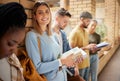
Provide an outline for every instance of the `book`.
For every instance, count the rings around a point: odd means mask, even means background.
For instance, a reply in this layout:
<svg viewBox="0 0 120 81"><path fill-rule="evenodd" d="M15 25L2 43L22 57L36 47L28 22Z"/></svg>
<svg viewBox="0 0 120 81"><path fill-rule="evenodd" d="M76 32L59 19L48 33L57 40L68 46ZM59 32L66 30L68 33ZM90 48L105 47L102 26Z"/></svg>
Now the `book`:
<svg viewBox="0 0 120 81"><path fill-rule="evenodd" d="M107 42L102 42L96 45L98 47L96 48L101 48L109 45L109 43Z"/></svg>
<svg viewBox="0 0 120 81"><path fill-rule="evenodd" d="M74 58L76 61L77 56L83 55L81 56L84 58L88 57L87 56L87 53L83 50L80 48L77 47L73 48L70 50L64 53L63 53L61 57L64 58L65 58L70 55L73 54L74 54Z"/></svg>
<svg viewBox="0 0 120 81"><path fill-rule="evenodd" d="M61 55L63 56L60 57L65 58L70 55L73 54L74 54L74 60L77 60L77 56L81 55L83 58L84 60L87 56L87 53L83 50L80 48L76 47L68 51ZM71 67L66 69L67 73L71 76L75 76L73 75L75 74L74 67Z"/></svg>
<svg viewBox="0 0 120 81"><path fill-rule="evenodd" d="M66 71L70 76L74 76L75 72L74 67L69 67L71 68L67 68Z"/></svg>

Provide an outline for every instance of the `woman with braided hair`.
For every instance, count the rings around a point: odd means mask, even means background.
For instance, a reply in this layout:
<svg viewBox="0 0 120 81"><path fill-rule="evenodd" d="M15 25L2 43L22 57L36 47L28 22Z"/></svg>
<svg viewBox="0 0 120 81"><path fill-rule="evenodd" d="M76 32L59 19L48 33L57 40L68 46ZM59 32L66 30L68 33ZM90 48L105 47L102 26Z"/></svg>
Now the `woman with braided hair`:
<svg viewBox="0 0 120 81"><path fill-rule="evenodd" d="M19 61L16 56L15 53L19 44L22 42L25 36L25 27L27 16L23 7L23 6L18 3L14 2L9 2L11 3L5 3L7 4L0 5L0 81L24 81L23 75L22 72L22 68L19 62Z"/></svg>

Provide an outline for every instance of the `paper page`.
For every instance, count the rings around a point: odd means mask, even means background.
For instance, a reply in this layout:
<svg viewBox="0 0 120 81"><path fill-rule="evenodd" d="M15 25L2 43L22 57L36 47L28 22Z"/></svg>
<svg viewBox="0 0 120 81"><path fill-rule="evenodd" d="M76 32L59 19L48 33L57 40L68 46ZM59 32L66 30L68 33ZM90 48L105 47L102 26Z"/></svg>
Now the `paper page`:
<svg viewBox="0 0 120 81"><path fill-rule="evenodd" d="M109 45L110 44L106 42L102 42L98 44L97 43L97 48L101 48Z"/></svg>
<svg viewBox="0 0 120 81"><path fill-rule="evenodd" d="M70 55L73 54L75 55L75 58L80 55L82 55L84 59L85 57L86 59L87 53L85 51L80 48L76 47L68 51L63 54L62 53L62 58L65 58Z"/></svg>

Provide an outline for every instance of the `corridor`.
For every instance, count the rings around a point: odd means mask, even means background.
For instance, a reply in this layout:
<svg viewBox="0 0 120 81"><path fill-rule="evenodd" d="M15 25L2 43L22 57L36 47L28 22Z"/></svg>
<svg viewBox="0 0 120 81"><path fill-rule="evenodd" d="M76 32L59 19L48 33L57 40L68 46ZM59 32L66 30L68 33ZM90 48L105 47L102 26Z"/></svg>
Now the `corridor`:
<svg viewBox="0 0 120 81"><path fill-rule="evenodd" d="M120 47L119 47L111 59L105 67L100 74L98 78L98 81L120 81Z"/></svg>

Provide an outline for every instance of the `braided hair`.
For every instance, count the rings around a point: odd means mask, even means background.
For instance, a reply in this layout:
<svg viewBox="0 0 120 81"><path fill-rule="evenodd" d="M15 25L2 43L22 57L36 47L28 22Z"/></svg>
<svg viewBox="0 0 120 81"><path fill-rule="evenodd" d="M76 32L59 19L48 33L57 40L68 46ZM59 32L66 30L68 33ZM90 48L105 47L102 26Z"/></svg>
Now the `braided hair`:
<svg viewBox="0 0 120 81"><path fill-rule="evenodd" d="M0 5L0 37L1 39L3 35L4 36L5 33L12 29L13 29L14 32L16 29L20 29L25 28L27 16L24 9L22 5L16 2L11 2L9 3L8 3Z"/></svg>

